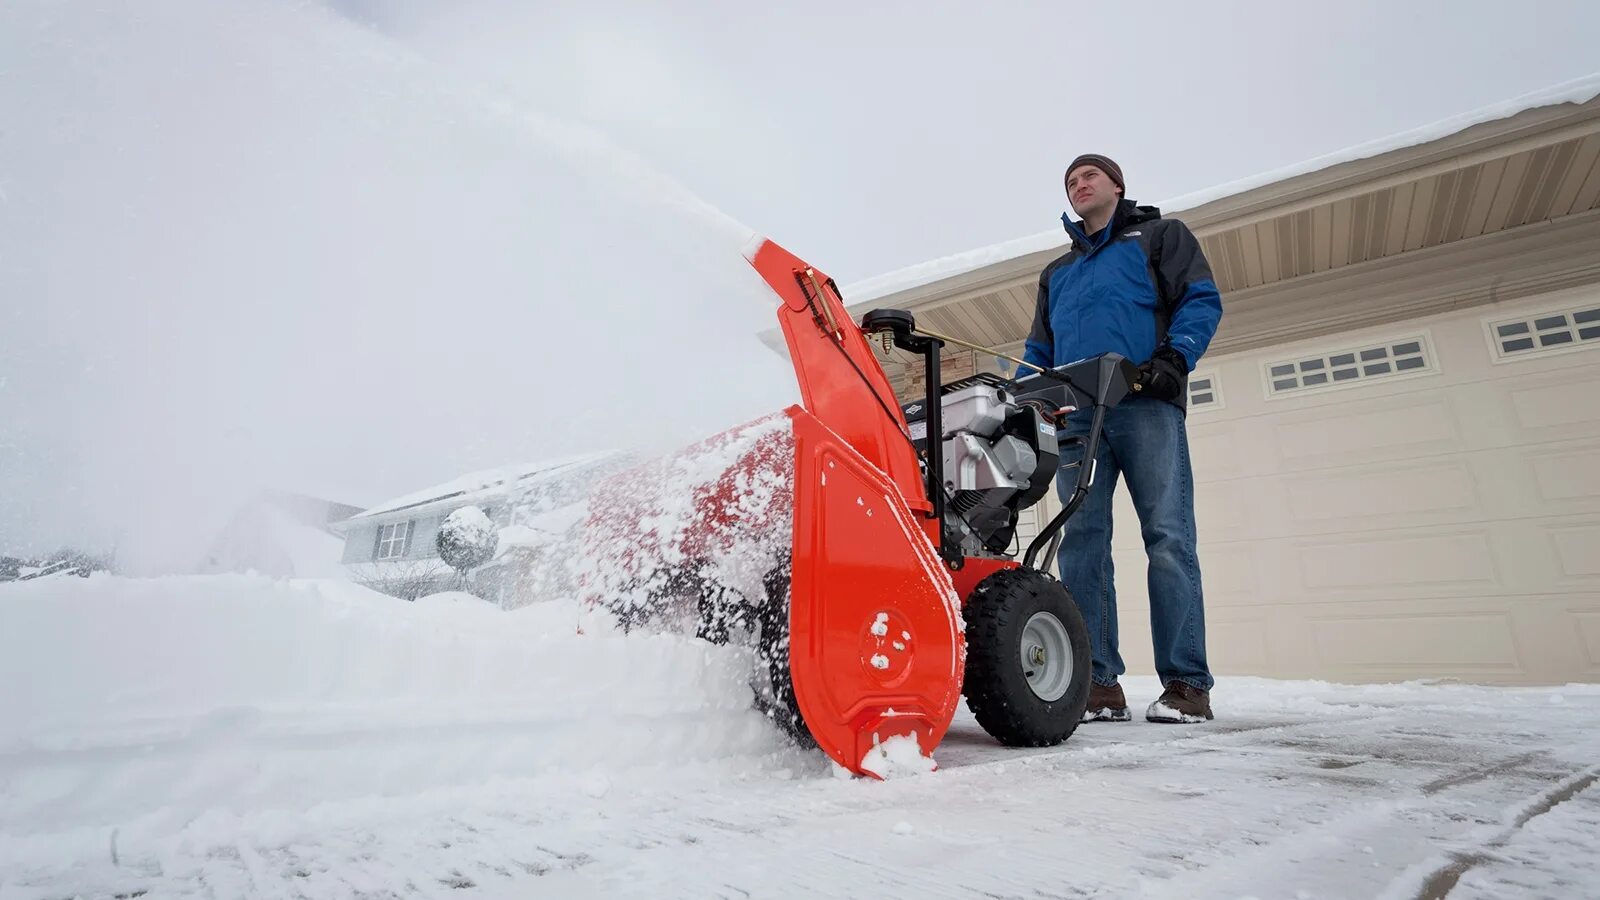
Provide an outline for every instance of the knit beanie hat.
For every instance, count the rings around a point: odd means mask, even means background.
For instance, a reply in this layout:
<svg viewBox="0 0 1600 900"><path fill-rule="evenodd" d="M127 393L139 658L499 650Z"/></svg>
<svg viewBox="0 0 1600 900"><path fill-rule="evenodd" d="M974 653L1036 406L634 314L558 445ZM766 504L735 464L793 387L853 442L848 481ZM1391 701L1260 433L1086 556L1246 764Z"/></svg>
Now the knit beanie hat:
<svg viewBox="0 0 1600 900"><path fill-rule="evenodd" d="M1104 155L1094 154L1083 154L1073 160L1067 169L1064 178L1064 183L1069 180L1073 171L1085 165L1092 165L1102 170L1120 189L1126 190L1122 169L1114 161Z"/></svg>

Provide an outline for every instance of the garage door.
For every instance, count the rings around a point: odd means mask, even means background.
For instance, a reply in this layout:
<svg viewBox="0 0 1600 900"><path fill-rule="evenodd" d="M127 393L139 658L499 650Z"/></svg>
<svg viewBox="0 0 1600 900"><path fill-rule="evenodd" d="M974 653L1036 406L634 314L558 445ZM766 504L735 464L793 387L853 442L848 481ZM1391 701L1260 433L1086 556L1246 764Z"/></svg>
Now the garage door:
<svg viewBox="0 0 1600 900"><path fill-rule="evenodd" d="M1600 292L1563 293L1204 361L1193 378L1190 423L1211 658L1215 672L1357 681L1451 678L1474 682L1551 683L1600 680ZM1124 657L1133 672L1151 671L1145 565L1136 519L1124 489L1119 489L1114 544ZM1053 502L1022 522L1026 537L1056 508Z"/></svg>

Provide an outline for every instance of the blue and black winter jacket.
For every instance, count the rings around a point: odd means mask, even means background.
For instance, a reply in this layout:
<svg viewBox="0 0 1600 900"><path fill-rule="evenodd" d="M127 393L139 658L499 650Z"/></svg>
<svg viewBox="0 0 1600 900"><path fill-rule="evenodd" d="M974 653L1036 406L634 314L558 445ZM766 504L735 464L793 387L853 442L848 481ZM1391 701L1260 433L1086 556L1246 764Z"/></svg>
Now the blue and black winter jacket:
<svg viewBox="0 0 1600 900"><path fill-rule="evenodd" d="M1109 225L1095 236L1085 235L1080 224L1063 214L1063 223L1072 240L1072 247L1042 270L1035 319L1024 350L1024 360L1047 368L1108 352L1118 352L1138 365L1150 359L1158 348L1167 344L1182 356L1191 372L1207 348L1222 316L1221 298L1198 240L1181 221L1161 218L1159 210L1122 199ZM1174 402L1186 407L1187 384Z"/></svg>

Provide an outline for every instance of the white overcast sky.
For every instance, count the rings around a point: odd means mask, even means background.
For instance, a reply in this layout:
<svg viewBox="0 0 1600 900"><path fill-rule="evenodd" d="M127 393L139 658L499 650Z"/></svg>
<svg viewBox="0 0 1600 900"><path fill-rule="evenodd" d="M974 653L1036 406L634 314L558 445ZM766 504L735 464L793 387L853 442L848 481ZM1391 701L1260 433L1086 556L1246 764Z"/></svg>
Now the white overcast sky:
<svg viewBox="0 0 1600 900"><path fill-rule="evenodd" d="M138 3L0 2L0 552L112 546L131 571L183 571L250 492L268 486L366 505L487 467L705 433L791 402L793 376L753 335L771 323L770 300L740 256L747 228L770 235L843 283L1059 226L1064 163L1088 150L1120 160L1136 200L1158 201L1396 133L1600 70L1600 5L1592 2L1086 3L859 2L737 3L480 0L161 0Z"/></svg>
<svg viewBox="0 0 1600 900"><path fill-rule="evenodd" d="M1061 169L1078 152L1105 152L1124 166L1130 196L1149 203L1305 160L1600 71L1600 2L1476 0L1296 2L971 2L967 0L814 0L810 2L515 2L511 0L336 0L346 14L557 113L592 123L648 156L717 207L792 247L845 284L927 260L1058 227Z"/></svg>

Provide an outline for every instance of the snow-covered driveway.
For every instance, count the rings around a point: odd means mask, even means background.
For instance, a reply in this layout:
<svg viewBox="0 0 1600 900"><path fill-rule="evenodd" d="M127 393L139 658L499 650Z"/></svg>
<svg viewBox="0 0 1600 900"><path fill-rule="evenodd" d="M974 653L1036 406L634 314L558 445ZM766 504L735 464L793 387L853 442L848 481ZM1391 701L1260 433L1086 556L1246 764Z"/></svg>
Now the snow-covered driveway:
<svg viewBox="0 0 1600 900"><path fill-rule="evenodd" d="M1232 678L1223 721L1207 726L1087 725L1063 748L1032 752L1001 750L965 715L942 747L940 773L882 784L837 780L757 781L670 790L646 790L617 811L595 808L590 840L573 842L565 853L594 862L550 873L549 897L630 894L646 896L1079 897L1600 897L1594 854L1600 826L1600 690L1516 691L1447 687L1347 688ZM487 878L488 896L518 896L524 887ZM1158 693L1154 679L1128 680L1140 696Z"/></svg>
<svg viewBox="0 0 1600 900"><path fill-rule="evenodd" d="M5 591L0 612L0 899L90 897L909 897L1600 897L1593 861L1600 828L1600 685L1524 690L1442 685L1351 687L1224 677L1214 698L1220 719L1209 725L1092 724L1059 748L1018 752L997 747L964 715L939 750L940 772L882 783L839 778L817 757L786 748L749 705L734 657L691 640L579 637L534 616L399 604L346 587L218 578L131 582L108 580ZM1127 680L1131 702L1147 702L1158 689L1152 679Z"/></svg>

